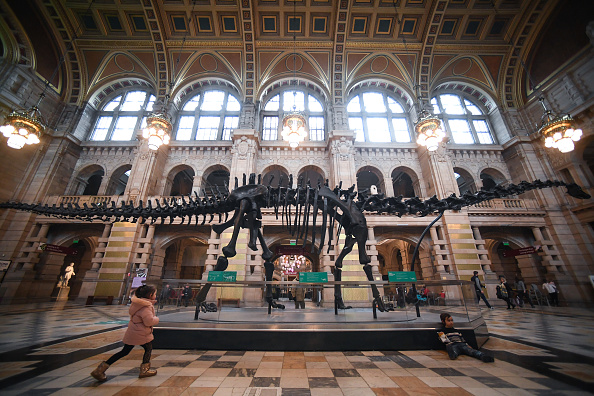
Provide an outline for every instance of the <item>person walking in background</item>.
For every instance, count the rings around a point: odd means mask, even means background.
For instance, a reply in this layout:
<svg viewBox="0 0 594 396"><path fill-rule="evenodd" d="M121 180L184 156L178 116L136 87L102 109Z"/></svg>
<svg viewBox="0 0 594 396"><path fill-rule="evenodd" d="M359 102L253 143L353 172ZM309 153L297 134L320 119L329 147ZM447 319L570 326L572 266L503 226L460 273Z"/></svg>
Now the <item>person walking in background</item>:
<svg viewBox="0 0 594 396"><path fill-rule="evenodd" d="M153 326L159 323L159 318L155 316L154 304L156 303L156 287L148 285L142 285L136 290L129 309L130 319L128 326L123 338L124 347L106 361L100 363L98 367L91 372L91 376L100 381L106 381L105 371L114 363L123 357L127 356L136 345L141 345L145 351L140 369L139 378L143 378L156 375L158 371L150 369L150 360L152 352Z"/></svg>
<svg viewBox="0 0 594 396"><path fill-rule="evenodd" d="M534 306L530 298L527 294L526 291L527 293L526 287L524 283L520 278L516 277L515 282L515 287L518 299L519 304L520 308L524 306L524 298L526 297L532 308L534 308Z"/></svg>
<svg viewBox="0 0 594 396"><path fill-rule="evenodd" d="M192 291L190 286L186 284L182 290L182 297L184 302L184 306L187 307L188 307L189 302L191 299L192 295Z"/></svg>
<svg viewBox="0 0 594 396"><path fill-rule="evenodd" d="M295 309L305 309L305 289L302 287L297 287L294 289L295 299Z"/></svg>
<svg viewBox="0 0 594 396"><path fill-rule="evenodd" d="M551 305L555 306L559 306L558 293L557 287L556 286L553 280L552 280L547 283L546 279L542 286L544 290L548 292L550 300Z"/></svg>
<svg viewBox="0 0 594 396"><path fill-rule="evenodd" d="M512 301L513 293L512 287L507 284L506 279L502 274L499 278L500 283L497 287L497 297L506 301L507 305L507 309L515 309L515 305Z"/></svg>
<svg viewBox="0 0 594 396"><path fill-rule="evenodd" d="M481 297L489 309L493 309L493 308L490 304L486 298L486 297L482 291L483 290L481 289L486 287L481 283L479 278L478 275L478 271L474 271L471 280L473 282L475 290L477 297L477 304L478 302L479 304Z"/></svg>
<svg viewBox="0 0 594 396"><path fill-rule="evenodd" d="M171 288L169 284L166 284L161 291L159 299L159 302L160 308L163 308L164 303L167 303L167 301L170 297L172 289Z"/></svg>
<svg viewBox="0 0 594 396"><path fill-rule="evenodd" d="M464 354L479 359L484 362L494 362L494 357L487 355L480 351L474 349L468 345L460 332L454 328L454 321L452 317L449 313L440 313L440 319L443 326L438 333L439 339L445 344L448 355L451 360L455 360L459 355Z"/></svg>

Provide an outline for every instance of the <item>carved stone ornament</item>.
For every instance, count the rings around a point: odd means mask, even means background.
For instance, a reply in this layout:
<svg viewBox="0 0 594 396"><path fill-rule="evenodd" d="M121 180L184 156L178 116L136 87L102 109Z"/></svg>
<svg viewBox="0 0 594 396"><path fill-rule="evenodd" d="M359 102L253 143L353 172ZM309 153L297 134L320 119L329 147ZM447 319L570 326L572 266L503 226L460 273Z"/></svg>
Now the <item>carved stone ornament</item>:
<svg viewBox="0 0 594 396"><path fill-rule="evenodd" d="M347 141L346 137L341 137L340 140L333 142L332 147L332 154L337 155L341 161L348 161L352 153L353 145L351 141Z"/></svg>
<svg viewBox="0 0 594 396"><path fill-rule="evenodd" d="M247 137L242 135L241 138L234 141L233 146L231 151L233 154L237 154L237 158L241 160L246 160L249 153L254 151L255 142Z"/></svg>
<svg viewBox="0 0 594 396"><path fill-rule="evenodd" d="M448 152L446 145L446 142L442 141L439 144L439 145L438 149L433 152L432 152L438 162L447 162L450 155Z"/></svg>

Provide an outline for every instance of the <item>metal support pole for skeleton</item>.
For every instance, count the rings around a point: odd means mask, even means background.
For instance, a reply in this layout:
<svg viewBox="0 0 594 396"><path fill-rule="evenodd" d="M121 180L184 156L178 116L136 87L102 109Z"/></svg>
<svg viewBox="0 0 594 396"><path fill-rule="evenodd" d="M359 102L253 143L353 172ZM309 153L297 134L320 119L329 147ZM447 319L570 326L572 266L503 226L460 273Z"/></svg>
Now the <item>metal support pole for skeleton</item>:
<svg viewBox="0 0 594 396"><path fill-rule="evenodd" d="M442 210L439 215L427 226L421 235L413 253L411 267L411 271L413 272L415 271L414 267L419 251L419 247L423 239L431 227L439 220L440 220L444 213ZM417 317L420 317L419 301L417 297L416 285L414 282L412 285L413 295L415 296L416 300L415 304Z"/></svg>

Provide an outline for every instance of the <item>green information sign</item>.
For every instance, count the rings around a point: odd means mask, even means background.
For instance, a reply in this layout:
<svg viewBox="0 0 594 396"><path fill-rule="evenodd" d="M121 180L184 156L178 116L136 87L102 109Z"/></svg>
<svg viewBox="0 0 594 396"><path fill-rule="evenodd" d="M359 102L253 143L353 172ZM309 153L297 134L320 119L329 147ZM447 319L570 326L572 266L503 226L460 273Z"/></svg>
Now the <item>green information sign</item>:
<svg viewBox="0 0 594 396"><path fill-rule="evenodd" d="M234 282L236 281L237 273L236 271L210 271L208 274L208 281L211 282Z"/></svg>
<svg viewBox="0 0 594 396"><path fill-rule="evenodd" d="M388 274L389 282L416 282L417 280L415 272L411 271L389 271Z"/></svg>
<svg viewBox="0 0 594 396"><path fill-rule="evenodd" d="M328 276L327 272L301 272L299 275L299 279L300 283L327 283L328 281Z"/></svg>

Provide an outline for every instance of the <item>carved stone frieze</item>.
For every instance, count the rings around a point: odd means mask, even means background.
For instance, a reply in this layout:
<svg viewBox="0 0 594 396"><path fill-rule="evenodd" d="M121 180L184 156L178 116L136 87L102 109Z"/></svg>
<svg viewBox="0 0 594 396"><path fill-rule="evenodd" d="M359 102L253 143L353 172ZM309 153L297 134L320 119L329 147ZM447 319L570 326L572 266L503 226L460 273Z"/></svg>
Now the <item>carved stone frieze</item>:
<svg viewBox="0 0 594 396"><path fill-rule="evenodd" d="M332 141L331 146L331 154L338 157L340 161L346 161L353 160L354 154L354 148L352 140L345 137L340 137L342 138Z"/></svg>
<svg viewBox="0 0 594 396"><path fill-rule="evenodd" d="M392 171L399 167L406 167L412 169L419 177L421 174L421 169L417 155L415 150L411 149L358 149L354 157L355 165L356 170L366 166L372 166L382 171L385 179L390 179Z"/></svg>
<svg viewBox="0 0 594 396"><path fill-rule="evenodd" d="M302 168L309 165L314 165L319 168L326 175L330 175L330 166L326 151L302 150L289 150L285 151L261 150L259 158L256 159L256 169L262 170L273 165L278 165L286 169L289 174L293 174L295 178Z"/></svg>
<svg viewBox="0 0 594 396"><path fill-rule="evenodd" d="M246 160L250 156L254 156L257 148L257 142L253 139L248 138L248 137L244 135L234 140L233 145L231 149L231 153L238 156L236 157L241 160Z"/></svg>
<svg viewBox="0 0 594 396"><path fill-rule="evenodd" d="M126 165L132 165L137 152L136 147L128 146L130 147L85 147L81 153L74 172L76 174L89 165L101 165L105 170L106 176L121 166Z"/></svg>

